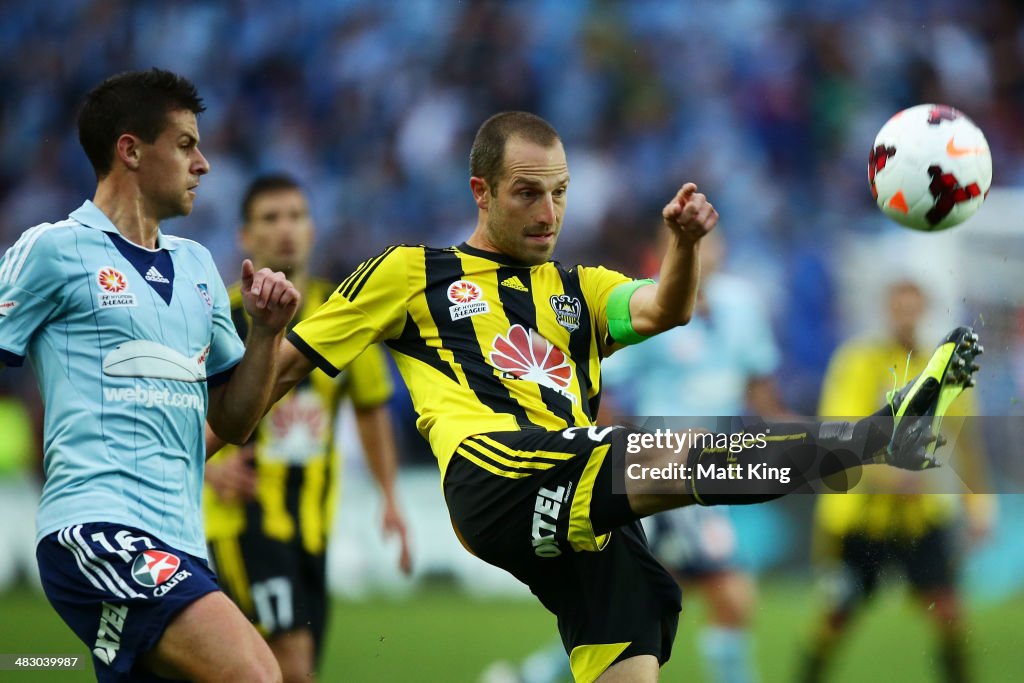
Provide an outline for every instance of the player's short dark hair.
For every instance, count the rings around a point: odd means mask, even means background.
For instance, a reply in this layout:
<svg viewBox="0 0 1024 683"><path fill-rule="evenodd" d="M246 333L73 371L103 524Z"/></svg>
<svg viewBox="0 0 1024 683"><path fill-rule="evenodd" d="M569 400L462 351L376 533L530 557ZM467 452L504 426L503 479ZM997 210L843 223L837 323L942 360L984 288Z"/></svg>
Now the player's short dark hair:
<svg viewBox="0 0 1024 683"><path fill-rule="evenodd" d="M483 178L491 189L492 194L496 193L497 184L501 177L507 141L515 135L530 142L549 148L561 139L554 127L541 117L528 112L518 111L508 111L493 115L482 124L475 137L470 154L470 176Z"/></svg>
<svg viewBox="0 0 1024 683"><path fill-rule="evenodd" d="M241 206L241 217L243 225L248 223L251 217L252 206L257 198L264 194L284 190L302 190L300 183L293 177L284 173L272 173L259 176L252 181L244 194Z"/></svg>
<svg viewBox="0 0 1024 683"><path fill-rule="evenodd" d="M106 176L112 168L116 140L125 133L132 133L148 144L154 142L167 125L167 115L174 110L189 110L196 114L203 112L205 107L194 85L188 80L174 73L156 68L145 71L124 72L106 79L87 94L78 117L79 140L99 179Z"/></svg>

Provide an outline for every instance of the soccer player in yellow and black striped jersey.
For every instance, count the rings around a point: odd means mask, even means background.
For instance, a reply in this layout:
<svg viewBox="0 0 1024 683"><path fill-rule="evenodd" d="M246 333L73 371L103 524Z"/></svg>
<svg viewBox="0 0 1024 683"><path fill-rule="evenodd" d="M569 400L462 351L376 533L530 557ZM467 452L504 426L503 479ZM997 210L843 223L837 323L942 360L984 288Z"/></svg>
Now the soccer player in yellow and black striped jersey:
<svg viewBox="0 0 1024 683"><path fill-rule="evenodd" d="M311 373L266 415L247 446L219 451L208 463L204 501L208 547L222 587L264 634L281 666L284 681L312 681L325 626L327 604L325 552L336 502L336 471L340 463L335 448L334 423L342 399L349 398L355 409L356 421L368 463L384 495L384 531L397 533L402 544L401 567L408 572L410 563L404 523L395 500L396 459L387 404L393 389L385 357L379 345L370 345L335 379L320 371ZM270 265L287 272L304 299L293 323L307 318L333 292L333 285L307 275L307 264L313 240L313 229L305 193L289 175L267 175L254 180L243 199L241 242L258 267ZM249 324L237 285L229 290L232 316L240 336L245 339Z"/></svg>
<svg viewBox="0 0 1024 683"><path fill-rule="evenodd" d="M698 502L752 502L782 495L787 489L760 496L731 496L726 486L673 482L631 481L625 495L613 493L613 477L621 477L626 437L636 430L594 424L601 390L600 361L617 348L688 322L697 292L699 240L716 226L718 214L692 182L683 186L662 210L664 224L671 236L657 283L634 280L600 267L566 268L550 259L562 226L569 181L567 160L558 133L540 117L522 112L507 112L490 117L478 130L470 155L470 187L479 213L476 229L465 243L453 248L392 247L366 262L344 280L325 305L294 328L281 348L276 397L317 368L334 375L372 343L385 342L411 392L421 434L428 439L442 471L444 495L456 533L467 550L521 579L558 619L559 630L577 681L653 681L670 654L682 598L675 581L652 557L638 519L662 510ZM912 414L936 403L940 387L953 392L960 386L929 378L903 393L898 403ZM650 450L635 456L649 467L667 466L681 458L671 450ZM704 449L681 457L724 465L727 453ZM745 451L738 456L777 463L784 449L773 445L759 453ZM892 437L863 428L856 435L881 449ZM817 431L791 434L789 443L823 443ZM965 333L940 351L943 373ZM919 463L916 444L907 458Z"/></svg>
<svg viewBox="0 0 1024 683"><path fill-rule="evenodd" d="M927 479L898 471L869 468L849 495L822 495L817 501L813 545L826 585L827 608L818 625L811 651L806 659L802 681L821 681L840 641L849 631L852 621L877 588L883 567L890 563L900 565L918 604L925 609L939 636L939 656L945 681L969 681L965 652L963 609L956 585L956 524L962 504L973 541L986 536L992 522L992 497L982 494L960 495L920 492ZM910 280L896 280L888 286L886 298L887 333L853 340L842 345L833 355L822 387L819 414L829 416L854 416L869 413L893 383L893 372L915 374L923 368L926 359L918 343L918 327L927 308L926 296L918 284ZM974 491L986 490L984 456L980 438L971 420L959 420L954 456L965 484ZM973 396L967 394L957 399L946 414L956 417L978 415Z"/></svg>

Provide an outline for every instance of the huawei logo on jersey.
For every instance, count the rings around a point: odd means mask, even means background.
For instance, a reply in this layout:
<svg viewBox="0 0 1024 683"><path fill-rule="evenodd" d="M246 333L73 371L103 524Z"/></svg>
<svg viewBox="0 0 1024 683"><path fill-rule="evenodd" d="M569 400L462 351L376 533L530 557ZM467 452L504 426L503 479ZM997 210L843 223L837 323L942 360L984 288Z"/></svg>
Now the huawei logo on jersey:
<svg viewBox="0 0 1024 683"><path fill-rule="evenodd" d="M321 454L324 448L329 420L322 403L313 390L303 390L295 393L289 398L280 402L270 413L268 422L267 439L260 457L300 465Z"/></svg>
<svg viewBox="0 0 1024 683"><path fill-rule="evenodd" d="M573 369L562 350L533 330L517 324L511 327L505 336L499 335L495 337L492 350L489 355L489 361L497 369L517 379L532 381L555 390L575 400L575 396L565 391L569 387L573 377Z"/></svg>

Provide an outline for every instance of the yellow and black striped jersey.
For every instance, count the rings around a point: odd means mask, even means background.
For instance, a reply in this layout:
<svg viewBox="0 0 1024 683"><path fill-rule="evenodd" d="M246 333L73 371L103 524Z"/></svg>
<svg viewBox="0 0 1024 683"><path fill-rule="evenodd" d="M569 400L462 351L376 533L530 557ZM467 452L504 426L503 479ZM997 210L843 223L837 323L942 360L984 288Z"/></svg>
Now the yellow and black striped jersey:
<svg viewBox="0 0 1024 683"><path fill-rule="evenodd" d="M346 365L345 372L335 378L315 370L274 406L262 420L253 437L257 485L256 499L249 503L224 503L207 485L204 496L207 538L213 540L236 535L251 525L259 525L263 534L273 539L288 541L298 532L307 551L318 554L324 550L336 501L336 473L338 458L335 447L334 423L341 401L347 397L358 408L370 408L387 402L393 393L393 385L383 350L379 345L372 345ZM311 280L304 289L302 306L293 323L309 317L330 295L334 284L320 280ZM243 340L248 333L249 321L242 305L240 286L236 284L229 291L233 320ZM214 461L236 450L229 446L214 456Z"/></svg>
<svg viewBox="0 0 1024 683"><path fill-rule="evenodd" d="M619 273L599 267L564 268L556 262L530 266L465 245L440 249L417 246L393 246L359 266L340 286L323 307L294 327L288 338L324 372L335 373L372 342L386 343L409 389L418 418L417 427L430 444L443 474L452 455L468 435L535 428L551 430L594 424L600 393L600 360L612 350L606 308L610 292L631 279ZM470 457L476 464L499 475L517 471L529 454L510 457L494 453Z"/></svg>
<svg viewBox="0 0 1024 683"><path fill-rule="evenodd" d="M940 494L892 494L870 493L871 489L886 488L889 477L906 475L883 468L867 467L862 472L863 480L847 495L823 495L819 497L816 520L822 531L837 535L857 531L874 537L897 536L919 536L936 525L948 522L957 511L956 495ZM923 370L931 354L927 351L915 351L909 355L905 348L893 340L882 338L867 338L849 342L838 349L832 357L822 386L819 413L824 418L835 417L848 418L873 414L885 401L887 391L904 384ZM972 392L965 392L954 402L947 415L960 416L976 414Z"/></svg>

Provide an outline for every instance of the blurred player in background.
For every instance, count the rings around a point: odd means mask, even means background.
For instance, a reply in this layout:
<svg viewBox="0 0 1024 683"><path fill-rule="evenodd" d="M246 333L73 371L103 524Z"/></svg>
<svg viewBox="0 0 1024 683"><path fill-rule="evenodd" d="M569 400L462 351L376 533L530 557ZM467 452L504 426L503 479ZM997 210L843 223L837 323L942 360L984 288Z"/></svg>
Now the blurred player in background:
<svg viewBox="0 0 1024 683"><path fill-rule="evenodd" d="M42 432L42 411L38 394L34 386L18 373L7 372L0 376L0 452L0 519L16 519L36 510L40 492L39 484L42 472L42 452L40 443ZM40 588L38 572L35 561L35 529L29 524L0 524L0 593L7 591L20 579L25 579L35 589Z"/></svg>
<svg viewBox="0 0 1024 683"><path fill-rule="evenodd" d="M692 182L682 186L662 209L663 226L670 234L657 282L635 280L601 267L566 268L550 260L561 231L569 182L568 164L559 134L542 118L523 112L504 112L490 118L479 128L470 153L470 188L479 214L468 241L456 247L392 246L356 269L321 308L294 327L282 345L276 396L281 396L317 367L334 376L372 343L385 341L410 389L422 434L428 439L441 469L445 498L457 536L470 553L517 576L558 619L558 628L577 681L655 681L670 655L682 599L677 583L651 554L639 519L651 514L690 504L754 503L773 499L804 486L803 476L740 488L734 479L633 479L616 494L612 483L624 474L628 440L647 435L625 427L595 425L601 389L600 364L611 352L690 321L696 299L700 241L717 225L718 213ZM879 458L893 465L918 469L930 465L931 420L903 419L937 409L941 397L960 394L970 376L976 337L968 328L958 328L937 349L928 370L887 402L874 421L777 426L761 447L671 449L652 448L629 454L631 467L665 468L680 461L724 471L730 459L781 471L797 450L811 456L801 474L825 475L846 463L836 458L818 462L817 450L851 449L858 463Z"/></svg>
<svg viewBox="0 0 1024 683"><path fill-rule="evenodd" d="M721 271L725 246L717 230L704 238L700 254L701 276L693 319L684 327L676 328L646 341L641 350L624 349L603 364L605 392L599 420L610 424L624 417L693 416L693 428L718 429L716 416L758 415L766 418L787 416L773 379L780 357L765 308L753 286L741 278ZM663 512L646 519L643 524L650 534L652 552L685 588L696 587L707 604L708 622L698 643L710 681L717 683L748 683L757 680L748 628L757 598L754 578L736 565L736 533L726 507L689 506ZM560 644L533 653L518 666L498 661L482 676L482 682L556 683L572 675ZM664 231L659 231L657 243L649 249L646 272L656 275L659 255L667 248Z"/></svg>
<svg viewBox="0 0 1024 683"><path fill-rule="evenodd" d="M397 460L387 402L394 390L382 349L374 344L353 360L336 379L316 370L270 410L247 446L222 450L210 459L206 473L208 488L204 501L210 556L223 588L265 635L281 667L285 683L314 680L323 640L329 600L326 578L326 547L337 502L337 471L341 463L335 448L335 423L340 404L346 396L352 401L365 457L383 496L383 533L397 535L401 544L399 565L406 574L412 569L406 530L395 496ZM303 295L303 304L293 323L305 318L332 294L333 284L309 276L308 265L315 236L307 199L299 184L287 175L266 175L253 180L243 199L240 238L244 253L258 266L284 271ZM240 285L230 287L231 316L240 337L245 338L251 322L243 307Z"/></svg>
<svg viewBox="0 0 1024 683"><path fill-rule="evenodd" d="M242 262L242 298L253 323L244 347L231 321L227 294L210 253L198 243L161 233L162 220L190 214L200 180L210 167L199 149L197 114L205 110L193 84L173 73L153 69L113 76L89 91L78 117L79 138L97 176L96 194L62 222L42 224L25 232L0 261L0 362L19 366L27 357L36 374L45 406L45 481L37 517L37 558L45 594L62 618L89 648L99 681L154 680L154 676L202 681L279 681L280 670L267 645L235 605L221 592L207 563L200 504L204 463L204 422L226 441L244 443L266 409L275 371L275 352L301 297L283 275Z"/></svg>
<svg viewBox="0 0 1024 683"><path fill-rule="evenodd" d="M729 429L729 424L719 425L710 416L738 416L751 414L766 418L788 417L773 378L780 358L765 305L755 287L742 278L722 271L726 246L717 231L705 238L701 251L701 282L691 323L651 339L639 350L617 354L605 364L607 388L613 401L609 407L620 415L703 417L707 424L693 423L694 428ZM664 512L644 520L652 535L652 548L656 556L684 586L696 588L707 604L708 622L697 644L704 659L709 681L716 683L749 683L758 679L753 659L749 626L756 602L756 588L753 577L736 565L736 532L726 507L689 506ZM663 239L653 255L664 252ZM651 274L657 264L652 257Z"/></svg>
<svg viewBox="0 0 1024 683"><path fill-rule="evenodd" d="M821 564L828 608L817 628L811 650L806 656L802 681L822 681L842 639L849 631L855 616L877 588L880 572L888 563L898 563L909 581L915 600L936 628L943 681L959 683L970 679L966 658L963 606L956 585L956 522L959 503L963 503L972 543L987 537L994 518L992 495L954 495L923 492L924 478L894 470L867 468L859 485L846 495L820 495L817 504L813 545L815 559ZM886 296L886 335L849 341L834 352L822 388L819 414L825 418L866 415L905 370L910 376L921 370L928 359L918 341L918 328L927 308L926 294L917 283L904 279L890 284ZM974 492L986 489L984 452L972 421L967 418L953 440L953 469ZM949 411L950 416L978 415L973 394L960 397ZM899 494L876 491L906 491Z"/></svg>

